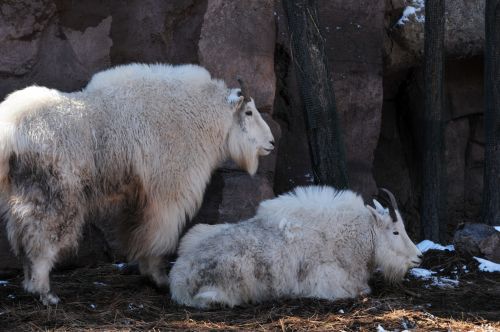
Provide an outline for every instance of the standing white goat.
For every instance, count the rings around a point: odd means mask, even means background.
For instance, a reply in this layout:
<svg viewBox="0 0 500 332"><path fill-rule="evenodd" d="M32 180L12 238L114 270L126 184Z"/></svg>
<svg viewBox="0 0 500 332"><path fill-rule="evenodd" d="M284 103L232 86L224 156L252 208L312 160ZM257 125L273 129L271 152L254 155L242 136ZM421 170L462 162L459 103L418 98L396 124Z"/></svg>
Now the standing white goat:
<svg viewBox="0 0 500 332"><path fill-rule="evenodd" d="M168 278L162 264L162 256L175 250L186 218L191 218L201 205L203 194L212 172L223 161L230 157L251 174L257 172L258 156L268 155L274 146L273 135L246 92L239 89L228 89L223 81L212 79L205 69L192 65L181 66L132 64L118 67L96 74L86 88L78 92L70 93L34 86L12 93L0 106L0 180L1 204L6 216L8 236L14 251L23 257L26 290L39 295L44 304L57 303L59 299L50 291L49 272L63 253L76 249L85 220L109 224L115 232L118 240L130 259L138 261L141 273L150 276L158 286L168 286Z"/></svg>
<svg viewBox="0 0 500 332"><path fill-rule="evenodd" d="M381 268L385 277L390 280L400 280L409 268L419 265L421 261L421 253L407 235L393 195L386 191L392 203L387 210L375 201L376 209L364 205L362 198L351 191L338 191L329 187L302 187L277 198L262 202L254 218L235 224L207 225L196 225L181 240L178 258L170 272L170 288L173 299L181 304L202 308L220 304L231 306L283 297L307 297L333 299L353 297L371 292L368 281L374 269Z"/></svg>

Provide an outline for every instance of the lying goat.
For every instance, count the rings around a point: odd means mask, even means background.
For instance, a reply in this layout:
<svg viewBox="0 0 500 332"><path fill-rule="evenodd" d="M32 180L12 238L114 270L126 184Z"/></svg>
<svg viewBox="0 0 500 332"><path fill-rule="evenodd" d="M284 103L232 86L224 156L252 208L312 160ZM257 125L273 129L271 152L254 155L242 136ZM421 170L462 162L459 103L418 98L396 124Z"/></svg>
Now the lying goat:
<svg viewBox="0 0 500 332"><path fill-rule="evenodd" d="M207 225L203 223L192 228L181 241L178 258L170 273L170 287L173 299L181 304L205 309L218 304L232 306L284 297L305 297L331 299L348 298L370 293L368 281L373 271L378 268L382 270L385 277L391 281L401 279L409 269L420 264L422 255L407 235L393 194L382 188L391 203L386 210L375 200L376 209L364 204L362 198L351 191L339 191L329 187L312 186L300 188L274 199L262 202L255 217L236 224Z"/></svg>

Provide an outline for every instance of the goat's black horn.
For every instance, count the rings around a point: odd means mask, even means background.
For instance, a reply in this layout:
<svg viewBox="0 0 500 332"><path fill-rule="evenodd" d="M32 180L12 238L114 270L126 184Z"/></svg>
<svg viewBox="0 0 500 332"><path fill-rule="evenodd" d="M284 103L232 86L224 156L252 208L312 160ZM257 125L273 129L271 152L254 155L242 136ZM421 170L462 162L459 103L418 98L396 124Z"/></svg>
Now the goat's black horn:
<svg viewBox="0 0 500 332"><path fill-rule="evenodd" d="M389 206L389 212L393 222L397 222L396 210L398 210L398 208L396 200L393 194L388 190L384 188L379 188L379 191L383 192L387 195L389 199L388 202L390 203Z"/></svg>
<svg viewBox="0 0 500 332"><path fill-rule="evenodd" d="M244 98L245 103L250 101L250 97L249 97L247 88L243 81L239 76L237 79L237 80L240 85L240 88L241 94Z"/></svg>

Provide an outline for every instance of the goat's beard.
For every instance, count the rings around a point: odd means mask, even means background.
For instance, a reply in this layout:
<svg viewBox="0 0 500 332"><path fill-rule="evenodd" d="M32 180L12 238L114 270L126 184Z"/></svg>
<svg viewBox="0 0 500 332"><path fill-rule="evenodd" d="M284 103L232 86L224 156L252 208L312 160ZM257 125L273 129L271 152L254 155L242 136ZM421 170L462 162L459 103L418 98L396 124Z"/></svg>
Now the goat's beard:
<svg viewBox="0 0 500 332"><path fill-rule="evenodd" d="M241 140L246 138L239 137L235 134L230 134L228 147L231 158L240 168L246 171L251 175L255 174L257 170L259 161L257 151L253 147L248 144L242 144Z"/></svg>
<svg viewBox="0 0 500 332"><path fill-rule="evenodd" d="M379 261L377 265L381 271L384 279L391 283L395 283L401 281L407 273L408 269L408 264L402 261L399 261L400 264L398 265L398 261L390 260L389 261L385 260L386 261Z"/></svg>

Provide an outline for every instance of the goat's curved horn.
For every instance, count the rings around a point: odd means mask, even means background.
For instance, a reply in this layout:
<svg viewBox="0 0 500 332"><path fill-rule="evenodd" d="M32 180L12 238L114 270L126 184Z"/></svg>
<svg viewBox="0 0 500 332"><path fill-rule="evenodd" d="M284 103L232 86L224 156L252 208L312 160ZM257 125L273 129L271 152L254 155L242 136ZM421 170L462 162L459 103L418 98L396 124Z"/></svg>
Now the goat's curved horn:
<svg viewBox="0 0 500 332"><path fill-rule="evenodd" d="M241 94L244 98L245 103L246 102L249 102L250 100L246 86L241 78L238 77L237 80L240 85L240 88Z"/></svg>
<svg viewBox="0 0 500 332"><path fill-rule="evenodd" d="M390 205L389 206L389 213L393 221L393 222L397 222L397 218L395 210L399 209L398 208L396 200L393 194L388 190L384 188L379 188L379 191L381 191L385 193L388 196Z"/></svg>

